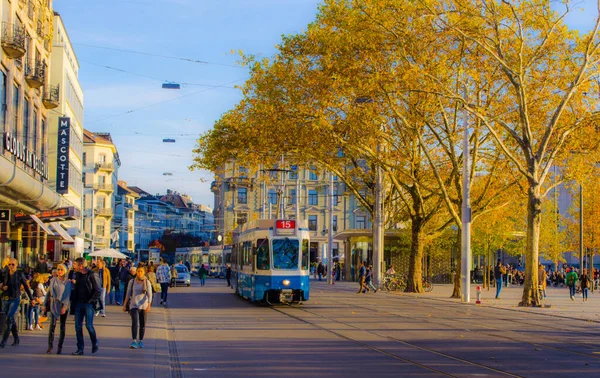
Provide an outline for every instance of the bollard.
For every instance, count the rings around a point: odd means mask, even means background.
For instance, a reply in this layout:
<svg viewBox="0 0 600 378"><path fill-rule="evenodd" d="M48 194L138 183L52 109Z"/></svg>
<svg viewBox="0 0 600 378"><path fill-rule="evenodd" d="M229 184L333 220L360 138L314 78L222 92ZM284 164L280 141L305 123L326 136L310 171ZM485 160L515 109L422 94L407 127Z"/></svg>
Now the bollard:
<svg viewBox="0 0 600 378"><path fill-rule="evenodd" d="M477 292L477 295L476 304L481 304L481 286L477 286L476 288Z"/></svg>

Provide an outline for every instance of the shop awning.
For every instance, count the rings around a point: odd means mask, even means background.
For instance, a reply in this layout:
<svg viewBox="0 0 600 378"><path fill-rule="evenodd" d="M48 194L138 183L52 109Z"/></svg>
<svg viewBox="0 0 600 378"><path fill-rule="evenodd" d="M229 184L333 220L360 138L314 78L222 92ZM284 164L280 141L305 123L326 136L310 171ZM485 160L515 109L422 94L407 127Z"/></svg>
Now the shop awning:
<svg viewBox="0 0 600 378"><path fill-rule="evenodd" d="M47 225L42 222L36 215L30 215L31 219L33 219L35 223L36 223L49 235L54 235L54 234Z"/></svg>
<svg viewBox="0 0 600 378"><path fill-rule="evenodd" d="M50 224L62 238L66 241L70 242L74 242L74 240L67 232L67 231L62 228L58 222L52 222Z"/></svg>

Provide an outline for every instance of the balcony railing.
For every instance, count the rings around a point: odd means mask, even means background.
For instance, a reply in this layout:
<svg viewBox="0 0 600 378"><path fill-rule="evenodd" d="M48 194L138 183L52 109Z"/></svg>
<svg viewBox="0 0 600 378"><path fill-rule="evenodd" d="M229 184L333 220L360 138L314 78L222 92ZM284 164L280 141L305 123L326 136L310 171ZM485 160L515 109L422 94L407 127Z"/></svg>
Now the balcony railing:
<svg viewBox="0 0 600 378"><path fill-rule="evenodd" d="M101 237L95 237L94 240L95 243L98 244L107 245L107 247L110 243L110 239L109 238Z"/></svg>
<svg viewBox="0 0 600 378"><path fill-rule="evenodd" d="M98 163L96 163L95 166L98 170L106 170L110 171L114 170L114 167L112 163L102 162Z"/></svg>
<svg viewBox="0 0 600 378"><path fill-rule="evenodd" d="M130 209L136 211L138 211L138 205L134 204L133 205L128 203L124 203L123 205L125 209Z"/></svg>
<svg viewBox="0 0 600 378"><path fill-rule="evenodd" d="M29 85L33 88L38 88L45 84L45 74L46 68L44 63L38 61L34 63L31 59L27 59L25 66L25 79Z"/></svg>
<svg viewBox="0 0 600 378"><path fill-rule="evenodd" d="M1 44L3 49L5 53L8 57L13 59L20 58L25 55L25 37L26 35L24 27L11 24L6 22L2 22L2 40Z"/></svg>
<svg viewBox="0 0 600 378"><path fill-rule="evenodd" d="M96 210L95 211L96 215L107 216L112 216L113 214L112 208L98 207L94 209Z"/></svg>
<svg viewBox="0 0 600 378"><path fill-rule="evenodd" d="M29 18L32 20L34 19L36 7L34 0L29 0L28 5L28 11L27 13Z"/></svg>
<svg viewBox="0 0 600 378"><path fill-rule="evenodd" d="M93 188L91 189L102 191L108 191L112 192L113 190L113 185L111 184L102 184L90 183L86 183L85 182L84 187L89 188Z"/></svg>
<svg viewBox="0 0 600 378"><path fill-rule="evenodd" d="M50 85L45 87L43 98L43 105L48 109L53 109L58 107L60 98L60 88L58 84L54 86Z"/></svg>

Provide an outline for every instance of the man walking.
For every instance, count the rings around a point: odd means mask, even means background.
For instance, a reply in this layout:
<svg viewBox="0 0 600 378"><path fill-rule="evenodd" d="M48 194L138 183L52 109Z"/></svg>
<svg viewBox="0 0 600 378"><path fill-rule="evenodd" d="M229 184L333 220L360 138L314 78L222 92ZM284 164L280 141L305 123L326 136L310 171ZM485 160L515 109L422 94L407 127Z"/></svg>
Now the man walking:
<svg viewBox="0 0 600 378"><path fill-rule="evenodd" d="M117 305L121 306L123 302L125 290L129 279L129 268L126 260L121 260L121 264L118 271L119 285L119 291L117 299Z"/></svg>
<svg viewBox="0 0 600 378"><path fill-rule="evenodd" d="M161 262L158 268L156 273L157 281L161 287L161 299L160 304L168 305L167 304L168 290L171 278L170 269L168 265L164 259L161 259Z"/></svg>
<svg viewBox="0 0 600 378"><path fill-rule="evenodd" d="M502 289L503 279L503 275L506 274L506 269L502 264L500 259L498 259L496 267L494 269L494 275L496 283L496 294L495 298L498 300Z"/></svg>
<svg viewBox="0 0 600 378"><path fill-rule="evenodd" d="M96 311L96 316L101 315L105 318L105 312L106 296L110 293L111 287L111 277L108 267L107 269L104 262L101 258L97 261L97 265L95 271L98 274L99 282L101 288L100 301L101 307L100 311Z"/></svg>
<svg viewBox="0 0 600 378"><path fill-rule="evenodd" d="M227 287L231 287L231 274L232 272L230 264L227 264L226 271Z"/></svg>
<svg viewBox="0 0 600 378"><path fill-rule="evenodd" d="M77 342L77 350L71 354L79 356L84 354L83 322L85 316L86 327L92 344L92 353L98 352L98 342L95 330L93 325L94 311L96 304L100 298L102 288L101 288L98 276L95 272L87 269L87 262L84 258L80 257L75 260L73 266L75 271L74 280L74 285L72 299L72 306L74 307L76 336Z"/></svg>
<svg viewBox="0 0 600 378"><path fill-rule="evenodd" d="M573 302L576 294L576 285L579 278L577 274L573 268L567 270L566 281L567 286L569 287L570 293L570 298Z"/></svg>
<svg viewBox="0 0 600 378"><path fill-rule="evenodd" d="M322 262L319 262L317 269L318 276L318 280L321 281L324 274L324 264L323 266Z"/></svg>
<svg viewBox="0 0 600 378"><path fill-rule="evenodd" d="M110 304L118 304L119 282L118 274L119 272L119 268L115 260L113 262L109 269L111 282L111 289L109 293L109 300Z"/></svg>
<svg viewBox="0 0 600 378"><path fill-rule="evenodd" d="M366 286L366 261L362 261L359 268L359 272L358 281L360 286L358 291L357 294L363 293L367 291L368 290Z"/></svg>

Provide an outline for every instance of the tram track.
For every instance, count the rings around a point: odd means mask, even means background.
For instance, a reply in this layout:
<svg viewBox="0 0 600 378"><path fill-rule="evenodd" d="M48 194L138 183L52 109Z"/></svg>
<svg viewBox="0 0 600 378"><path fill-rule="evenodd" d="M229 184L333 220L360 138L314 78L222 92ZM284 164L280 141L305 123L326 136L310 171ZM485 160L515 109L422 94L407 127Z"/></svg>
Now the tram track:
<svg viewBox="0 0 600 378"><path fill-rule="evenodd" d="M596 360L600 360L600 355L579 352L569 349L551 345L532 342L524 338L516 338L505 335L506 329L497 328L469 321L468 327L462 327L460 330L468 332L477 332L478 334L496 338L500 338L518 343L524 343L537 348L546 348L570 354L577 355ZM377 314L385 314L410 319L414 317L393 311L376 309L364 306L352 304L352 308L359 308ZM435 318L436 321L425 319L420 319L420 321L435 325L442 325L452 329L458 329L450 323L446 322L439 322L440 318ZM537 339L542 338L551 342L557 342L557 340L544 337L538 334L535 335ZM580 343L568 342L569 345L578 345L590 349L592 348L588 345ZM349 304L329 299L329 303L348 306ZM311 312L311 314L325 318L334 321L338 320ZM561 328L544 325L544 327L558 330L564 332L565 330ZM531 326L535 324L533 324L521 321L514 322ZM468 316L467 312L460 310L455 312ZM511 319L502 319L494 318L489 320L495 320L514 321ZM494 330L499 333L494 333L484 330L485 328ZM465 323L467 322L457 319L451 321ZM534 325L539 327L539 324ZM303 310L308 312L305 308Z"/></svg>
<svg viewBox="0 0 600 378"><path fill-rule="evenodd" d="M292 309L310 314L314 316L343 325L350 328L376 336L380 338L389 340L420 351L429 353L464 364L508 377L522 377L522 376L489 366L457 357L434 349L421 346L416 344L374 331L364 329L328 316L321 315L302 307L285 307L288 309ZM272 310L306 324L324 331L368 349L406 363L414 365L427 370L444 376L453 377L458 377L459 375L452 374L417 361L389 352L365 342L351 338L339 332L329 329L298 316L287 312L277 307L271 307Z"/></svg>

